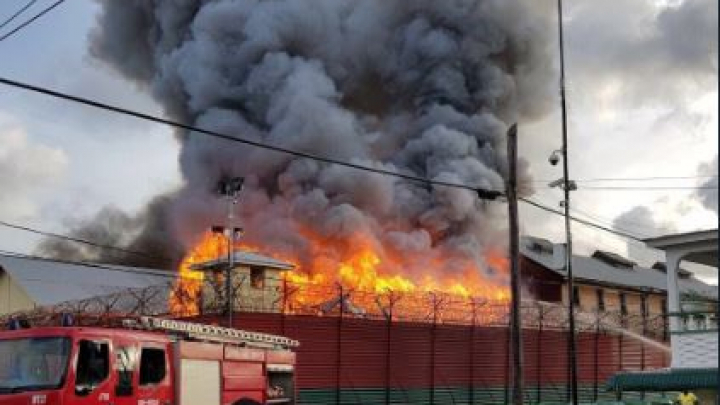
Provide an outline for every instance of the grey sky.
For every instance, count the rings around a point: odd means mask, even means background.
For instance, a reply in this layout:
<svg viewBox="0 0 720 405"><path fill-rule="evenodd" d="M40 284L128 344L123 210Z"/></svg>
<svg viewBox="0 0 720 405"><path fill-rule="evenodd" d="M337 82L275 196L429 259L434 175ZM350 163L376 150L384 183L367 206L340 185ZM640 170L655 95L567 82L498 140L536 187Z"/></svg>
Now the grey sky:
<svg viewBox="0 0 720 405"><path fill-rule="evenodd" d="M580 0L567 3L566 27L570 148L572 177L576 179L716 175L718 143L717 95L717 2L713 0L662 1ZM0 91L0 183L5 197L0 198L0 218L59 232L66 231L68 223L90 217L107 204L133 213L156 195L179 184L177 144L169 129L6 88ZM160 114L160 108L142 91L87 55L87 37L99 7L90 0L70 0L14 37L0 43L0 76L21 80L144 111ZM579 190L572 197L578 215L610 226L617 217L626 218L623 228L639 235L654 236L661 230L652 227L663 224L680 231L717 227L717 212L704 196L689 190ZM520 124L521 148L537 181L535 200L556 207L561 194L545 187L545 181L560 177L560 170L547 164L547 155L560 146L559 115L557 111L540 121ZM523 229L528 233L562 241L562 219L523 206ZM596 248L624 251L627 247L622 239L577 225L574 234L581 252ZM28 251L36 239L12 231L0 230L0 249ZM697 186L709 178L678 181L581 184L591 186ZM625 214L643 206L653 221L638 226ZM5 0L0 3L0 18L9 15L26 0ZM557 134L556 143L548 143L549 134ZM717 273L705 275L717 280Z"/></svg>

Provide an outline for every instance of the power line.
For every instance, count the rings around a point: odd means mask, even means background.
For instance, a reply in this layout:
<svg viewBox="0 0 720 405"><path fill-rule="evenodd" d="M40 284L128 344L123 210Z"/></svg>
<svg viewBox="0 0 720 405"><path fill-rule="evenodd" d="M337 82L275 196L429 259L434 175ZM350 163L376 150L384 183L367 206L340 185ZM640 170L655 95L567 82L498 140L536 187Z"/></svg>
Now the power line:
<svg viewBox="0 0 720 405"><path fill-rule="evenodd" d="M635 224L635 226L644 228L642 232L639 232L635 230L630 230L624 227L620 227L614 224L612 220L605 219L589 213L574 208L570 210L585 217L601 225L610 227L613 229L629 234L633 234L643 238L649 238L652 236L647 233L648 228L643 225L633 222L627 221L623 221L624 223L631 224ZM655 234L659 233L654 230L653 231L654 235Z"/></svg>
<svg viewBox="0 0 720 405"><path fill-rule="evenodd" d="M11 16L7 19L1 24L0 25L0 30L2 29L10 23L17 17L20 15L38 1L36 0L31 0L27 3Z"/></svg>
<svg viewBox="0 0 720 405"><path fill-rule="evenodd" d="M33 233L49 237L62 239L78 243L115 251L157 259L162 257L151 255L147 253L130 250L114 246L104 245L78 238L42 231L27 227L0 221L0 225L15 229ZM21 253L0 249L0 253L25 258L58 262L88 267L128 273L147 275L148 273L141 270L135 270L125 267L105 265L101 264L60 259L46 257ZM574 216L570 216L571 220L587 226L591 227L639 242L643 242L643 240L629 233L624 232L612 229ZM519 200L540 209L557 215L564 216L562 212L526 198L519 198ZM174 273L163 274L151 273L159 276L176 279L182 278L178 274Z"/></svg>
<svg viewBox="0 0 720 405"><path fill-rule="evenodd" d="M157 276L172 279L179 279L183 278L179 274L169 272L165 273L161 270L156 269L155 271L151 272L130 268L126 266L115 266L88 262L84 262L62 259L50 258L32 254L28 254L0 249L0 254L22 258L29 259L55 262L80 266L133 274Z"/></svg>
<svg viewBox="0 0 720 405"><path fill-rule="evenodd" d="M710 186L653 186L643 187L621 186L580 186L577 190L592 190L615 191L646 191L669 190L718 190L718 187Z"/></svg>
<svg viewBox="0 0 720 405"><path fill-rule="evenodd" d="M718 177L714 175L704 175L700 176L673 176L657 177L638 177L608 178L592 178L588 179L574 180L577 182L598 182L621 181L645 181L668 180L685 180L702 179L716 177Z"/></svg>
<svg viewBox="0 0 720 405"><path fill-rule="evenodd" d="M699 180L717 177L716 175L702 175L700 176L678 176L656 177L627 177L605 178L597 178L577 179L573 180L577 183L587 183L620 182L644 182L651 181L674 180ZM553 181L556 179L539 179L531 181L534 183L548 183Z"/></svg>
<svg viewBox="0 0 720 405"><path fill-rule="evenodd" d="M54 3L37 14L31 18L27 20L7 33L0 37L0 42L5 40L21 30L38 19L52 10L64 2L66 0L59 0Z"/></svg>
<svg viewBox="0 0 720 405"><path fill-rule="evenodd" d="M109 245L102 244L83 239L36 229L25 226L15 224L0 220L0 226L31 233L51 238L60 239L69 241L94 247L123 253L157 260L158 259L170 262L169 258L155 255L148 253L136 251Z"/></svg>
<svg viewBox="0 0 720 405"><path fill-rule="evenodd" d="M611 226L618 230L630 233L634 233L647 238L653 237L664 233L673 232L670 228L661 224L659 228L652 227L637 221L622 219L622 224L632 225L637 229L642 229L642 232L628 231L626 227L625 229L617 227L614 223L616 219L611 219L607 217L582 211L578 209L572 209L576 212L602 224Z"/></svg>
<svg viewBox="0 0 720 405"><path fill-rule="evenodd" d="M81 104L99 109L130 116L140 119L199 133L212 137L298 157L374 173L383 175L392 176L421 183L469 190L478 194L480 199L493 200L503 196L505 192L494 190L489 190L464 184L433 180L409 174L370 167L313 154L277 146L190 125L164 118L107 104L93 100L56 91L0 77L0 84L14 87Z"/></svg>
<svg viewBox="0 0 720 405"><path fill-rule="evenodd" d="M625 238L631 239L635 241L643 242L643 240L633 235L606 227L574 216L570 216L570 219L578 223L611 233ZM520 198L519 200L540 209L557 215L564 216L564 214L560 211L546 206L529 199L525 198Z"/></svg>

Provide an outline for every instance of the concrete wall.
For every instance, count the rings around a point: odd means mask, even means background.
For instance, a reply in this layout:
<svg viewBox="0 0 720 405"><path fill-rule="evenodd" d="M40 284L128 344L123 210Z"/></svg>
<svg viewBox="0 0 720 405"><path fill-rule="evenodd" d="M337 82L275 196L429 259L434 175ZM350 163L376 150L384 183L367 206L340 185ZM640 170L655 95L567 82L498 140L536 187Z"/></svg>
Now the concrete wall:
<svg viewBox="0 0 720 405"><path fill-rule="evenodd" d="M0 315L23 310L28 310L34 308L35 304L28 294L24 290L24 289L11 279L8 274L0 268Z"/></svg>
<svg viewBox="0 0 720 405"><path fill-rule="evenodd" d="M701 331L681 332L672 334L671 338L672 356L672 368L714 368L718 367L718 330L706 331L708 332Z"/></svg>
<svg viewBox="0 0 720 405"><path fill-rule="evenodd" d="M267 268L257 269L263 272L262 281L261 285L253 285L251 278L252 269L248 267L240 267L235 270L235 283L240 287L236 290L235 305L236 310L244 310L264 312L279 312L282 304L282 275L280 270Z"/></svg>
<svg viewBox="0 0 720 405"><path fill-rule="evenodd" d="M235 286L234 307L237 311L279 312L282 305L282 272L277 269L265 268L261 269L264 273L262 284L256 286L252 284L252 277L253 269L243 266L239 266L233 269L233 285ZM217 291L212 283L205 283L203 287L203 309L207 311L217 310L216 305L224 305L225 300L222 295L218 297L217 293L223 294L225 290L224 283L224 273L219 273L214 283L218 285ZM216 277L209 273L208 277Z"/></svg>

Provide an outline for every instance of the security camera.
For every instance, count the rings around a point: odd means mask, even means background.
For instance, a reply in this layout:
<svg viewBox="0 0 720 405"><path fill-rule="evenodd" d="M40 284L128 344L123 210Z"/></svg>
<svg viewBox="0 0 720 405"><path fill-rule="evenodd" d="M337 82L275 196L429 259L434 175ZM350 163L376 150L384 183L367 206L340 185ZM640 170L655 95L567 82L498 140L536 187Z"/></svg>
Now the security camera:
<svg viewBox="0 0 720 405"><path fill-rule="evenodd" d="M552 152L548 159L549 163L554 166L558 164L560 160L560 155L558 150Z"/></svg>

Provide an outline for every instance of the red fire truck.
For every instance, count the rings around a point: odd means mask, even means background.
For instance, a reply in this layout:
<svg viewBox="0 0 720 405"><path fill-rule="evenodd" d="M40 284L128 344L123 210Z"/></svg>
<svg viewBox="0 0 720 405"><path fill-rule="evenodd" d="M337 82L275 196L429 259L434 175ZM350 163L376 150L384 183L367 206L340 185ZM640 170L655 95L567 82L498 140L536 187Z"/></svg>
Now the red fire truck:
<svg viewBox="0 0 720 405"><path fill-rule="evenodd" d="M296 354L291 350L298 346L298 342L284 337L161 318L141 317L123 321L121 327L80 327L76 326L32 327L18 324L10 330L0 331L0 405L208 405L295 404L294 374Z"/></svg>

